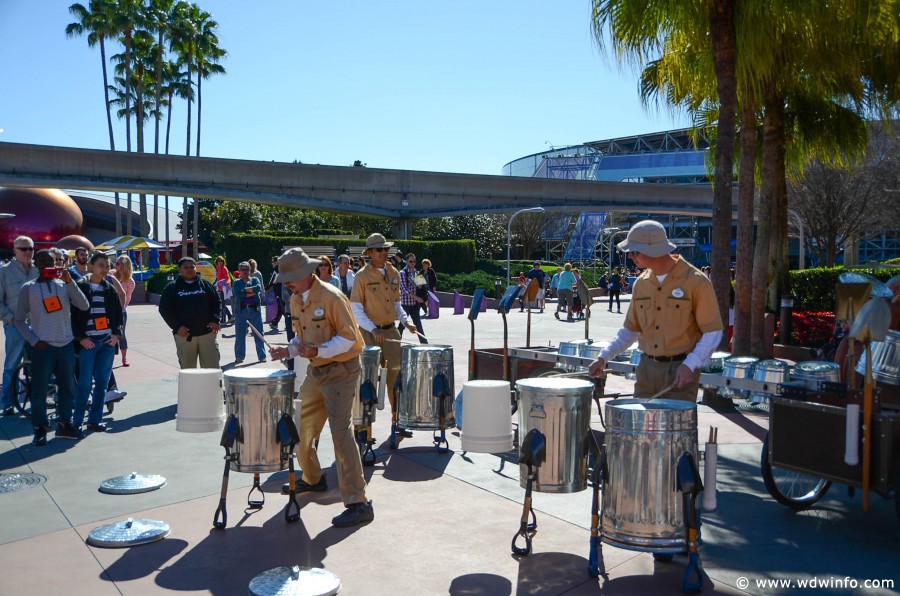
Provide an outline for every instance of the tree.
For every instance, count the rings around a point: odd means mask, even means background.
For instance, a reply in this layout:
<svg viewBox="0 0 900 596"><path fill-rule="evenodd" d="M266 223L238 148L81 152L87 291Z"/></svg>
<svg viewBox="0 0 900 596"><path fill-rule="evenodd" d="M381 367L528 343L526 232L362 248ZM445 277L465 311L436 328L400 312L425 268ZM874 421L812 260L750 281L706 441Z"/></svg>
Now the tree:
<svg viewBox="0 0 900 596"><path fill-rule="evenodd" d="M802 175L793 180L788 189L790 208L797 213L803 223L805 235L822 266L834 267L839 248L851 239L863 235L867 232L895 226L898 219L889 215L897 203L889 193L892 182L898 177L897 156L900 151L900 139L896 132L890 132L876 126L872 130L867 156L860 162L845 166L830 166L817 159L812 160L804 169Z"/></svg>
<svg viewBox="0 0 900 596"><path fill-rule="evenodd" d="M474 239L477 258L491 259L505 253L507 216L502 214L479 214L448 217L425 218L417 220L414 225L415 236L429 240Z"/></svg>
<svg viewBox="0 0 900 596"><path fill-rule="evenodd" d="M105 42L109 37L114 37L117 33L113 20L113 2L109 0L90 0L89 9L78 3L69 6L69 12L79 20L66 26L66 37L82 36L86 33L89 47L99 45L100 49L104 95L110 146L111 151L115 151L115 141L112 122L112 111L109 94L109 88ZM115 192L116 218L115 228L117 237L122 235L120 212L120 200L119 193Z"/></svg>

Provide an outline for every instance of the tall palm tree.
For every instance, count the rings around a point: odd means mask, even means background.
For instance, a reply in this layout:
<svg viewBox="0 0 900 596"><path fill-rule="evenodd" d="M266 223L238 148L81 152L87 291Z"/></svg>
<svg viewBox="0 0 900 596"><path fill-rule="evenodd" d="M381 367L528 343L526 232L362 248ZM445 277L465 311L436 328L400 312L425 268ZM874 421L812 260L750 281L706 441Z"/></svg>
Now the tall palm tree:
<svg viewBox="0 0 900 596"><path fill-rule="evenodd" d="M172 13L175 5L175 0L148 0L146 24L149 30L157 34L155 74L156 85L155 106L155 116L154 153L159 154L160 136L160 122L163 105L163 64L165 60L165 39L168 33L170 23L173 17ZM154 223L153 236L159 242L159 196L154 194Z"/></svg>
<svg viewBox="0 0 900 596"><path fill-rule="evenodd" d="M79 21L69 24L66 28L67 37L81 36L87 33L87 39L89 48L99 44L100 50L104 95L110 146L111 151L115 151L115 140L112 122L112 111L109 94L109 88L105 41L109 38L117 36L117 30L113 21L114 4L112 0L90 0L89 9L78 3L70 5L69 12ZM122 236L120 210L121 206L119 193L115 192L115 226L116 236Z"/></svg>

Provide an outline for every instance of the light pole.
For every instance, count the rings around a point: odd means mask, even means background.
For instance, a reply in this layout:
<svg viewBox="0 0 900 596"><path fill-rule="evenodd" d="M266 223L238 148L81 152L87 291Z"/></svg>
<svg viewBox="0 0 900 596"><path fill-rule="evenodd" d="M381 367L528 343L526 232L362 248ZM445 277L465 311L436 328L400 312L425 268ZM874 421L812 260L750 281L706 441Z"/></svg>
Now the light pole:
<svg viewBox="0 0 900 596"><path fill-rule="evenodd" d="M521 213L532 212L543 212L544 208L539 206L519 210L513 213L508 222L507 247L507 288L510 284L510 260L511 238L511 224L514 218Z"/></svg>

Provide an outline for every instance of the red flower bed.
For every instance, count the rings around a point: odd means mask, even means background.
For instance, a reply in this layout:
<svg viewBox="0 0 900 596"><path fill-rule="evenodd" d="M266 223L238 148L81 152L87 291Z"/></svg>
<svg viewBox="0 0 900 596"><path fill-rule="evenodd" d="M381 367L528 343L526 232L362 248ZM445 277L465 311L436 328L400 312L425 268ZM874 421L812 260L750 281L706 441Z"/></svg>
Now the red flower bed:
<svg viewBox="0 0 900 596"><path fill-rule="evenodd" d="M794 345L818 347L828 342L832 338L835 322L834 313L825 311L793 311L792 316L792 331L791 338Z"/></svg>

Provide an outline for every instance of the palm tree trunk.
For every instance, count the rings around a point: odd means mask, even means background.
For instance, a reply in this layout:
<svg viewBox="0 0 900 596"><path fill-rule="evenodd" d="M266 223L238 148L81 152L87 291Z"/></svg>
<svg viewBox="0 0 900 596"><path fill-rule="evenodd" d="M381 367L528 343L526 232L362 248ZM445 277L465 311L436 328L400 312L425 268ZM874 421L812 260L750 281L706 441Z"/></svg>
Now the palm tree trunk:
<svg viewBox="0 0 900 596"><path fill-rule="evenodd" d="M183 197L182 216L182 222L181 233L182 237L181 248L181 253L182 257L188 256L188 244L189 214L188 201L187 197Z"/></svg>
<svg viewBox="0 0 900 596"><path fill-rule="evenodd" d="M734 330L731 352L735 355L749 355L751 351L751 308L753 261L753 228L757 126L755 109L745 104L742 111L740 142L740 178L736 252L735 275Z"/></svg>
<svg viewBox="0 0 900 596"><path fill-rule="evenodd" d="M126 134L126 150L131 153L131 130L130 115L131 113L129 85L131 80L131 30L125 32L124 36L125 44L125 62L126 70L124 96L125 94ZM131 233L129 225L129 234Z"/></svg>
<svg viewBox="0 0 900 596"><path fill-rule="evenodd" d="M115 152L115 144L109 95L108 78L104 36L100 35L99 39L102 67L103 82L106 112L110 145L111 150ZM122 236L121 215L121 202L119 192L114 193L115 199L115 237Z"/></svg>
<svg viewBox="0 0 900 596"><path fill-rule="evenodd" d="M778 152L774 183L774 199L772 227L772 234L770 240L770 255L772 271L769 304L779 313L782 295L789 293L789 270L787 256L787 192L786 188L785 151L784 107L782 100L781 119L782 125L779 130L780 138L775 148ZM779 331L779 341L783 344L790 344L790 338L782 335Z"/></svg>
<svg viewBox="0 0 900 596"><path fill-rule="evenodd" d="M735 33L734 26L735 0L714 0L708 8L713 45L713 56L720 107L717 128L717 139L714 180L714 197L712 223L712 257L711 261L712 281L717 298L720 315L726 324L729 319L729 308L731 285L730 269L731 255L733 175L734 167L735 123L737 106L735 68ZM724 333L719 348L727 349L728 335Z"/></svg>
<svg viewBox="0 0 900 596"><path fill-rule="evenodd" d="M166 255L166 262L171 265L170 236L169 207L169 196L165 195L165 233ZM165 152L168 156L169 153L172 111L172 103L174 92L173 90L168 93L168 107L166 133Z"/></svg>
<svg viewBox="0 0 900 596"><path fill-rule="evenodd" d="M754 356L769 357L771 353L771 338L766 337L765 319L767 291L771 263L770 244L772 230L773 210L775 206L777 178L780 169L777 162L783 151L778 151L777 144L783 142L784 112L783 98L773 89L769 89L766 95L763 128L762 189L757 230L757 240L754 254L753 289L751 308L751 350Z"/></svg>
<svg viewBox="0 0 900 596"><path fill-rule="evenodd" d="M197 96L197 123L196 146L196 157L200 155L201 122L202 114L202 64L198 64L197 72L198 76L197 87L198 91ZM199 250L199 200L195 197L193 208L193 236L194 240L193 249L193 255L196 260L198 258Z"/></svg>

